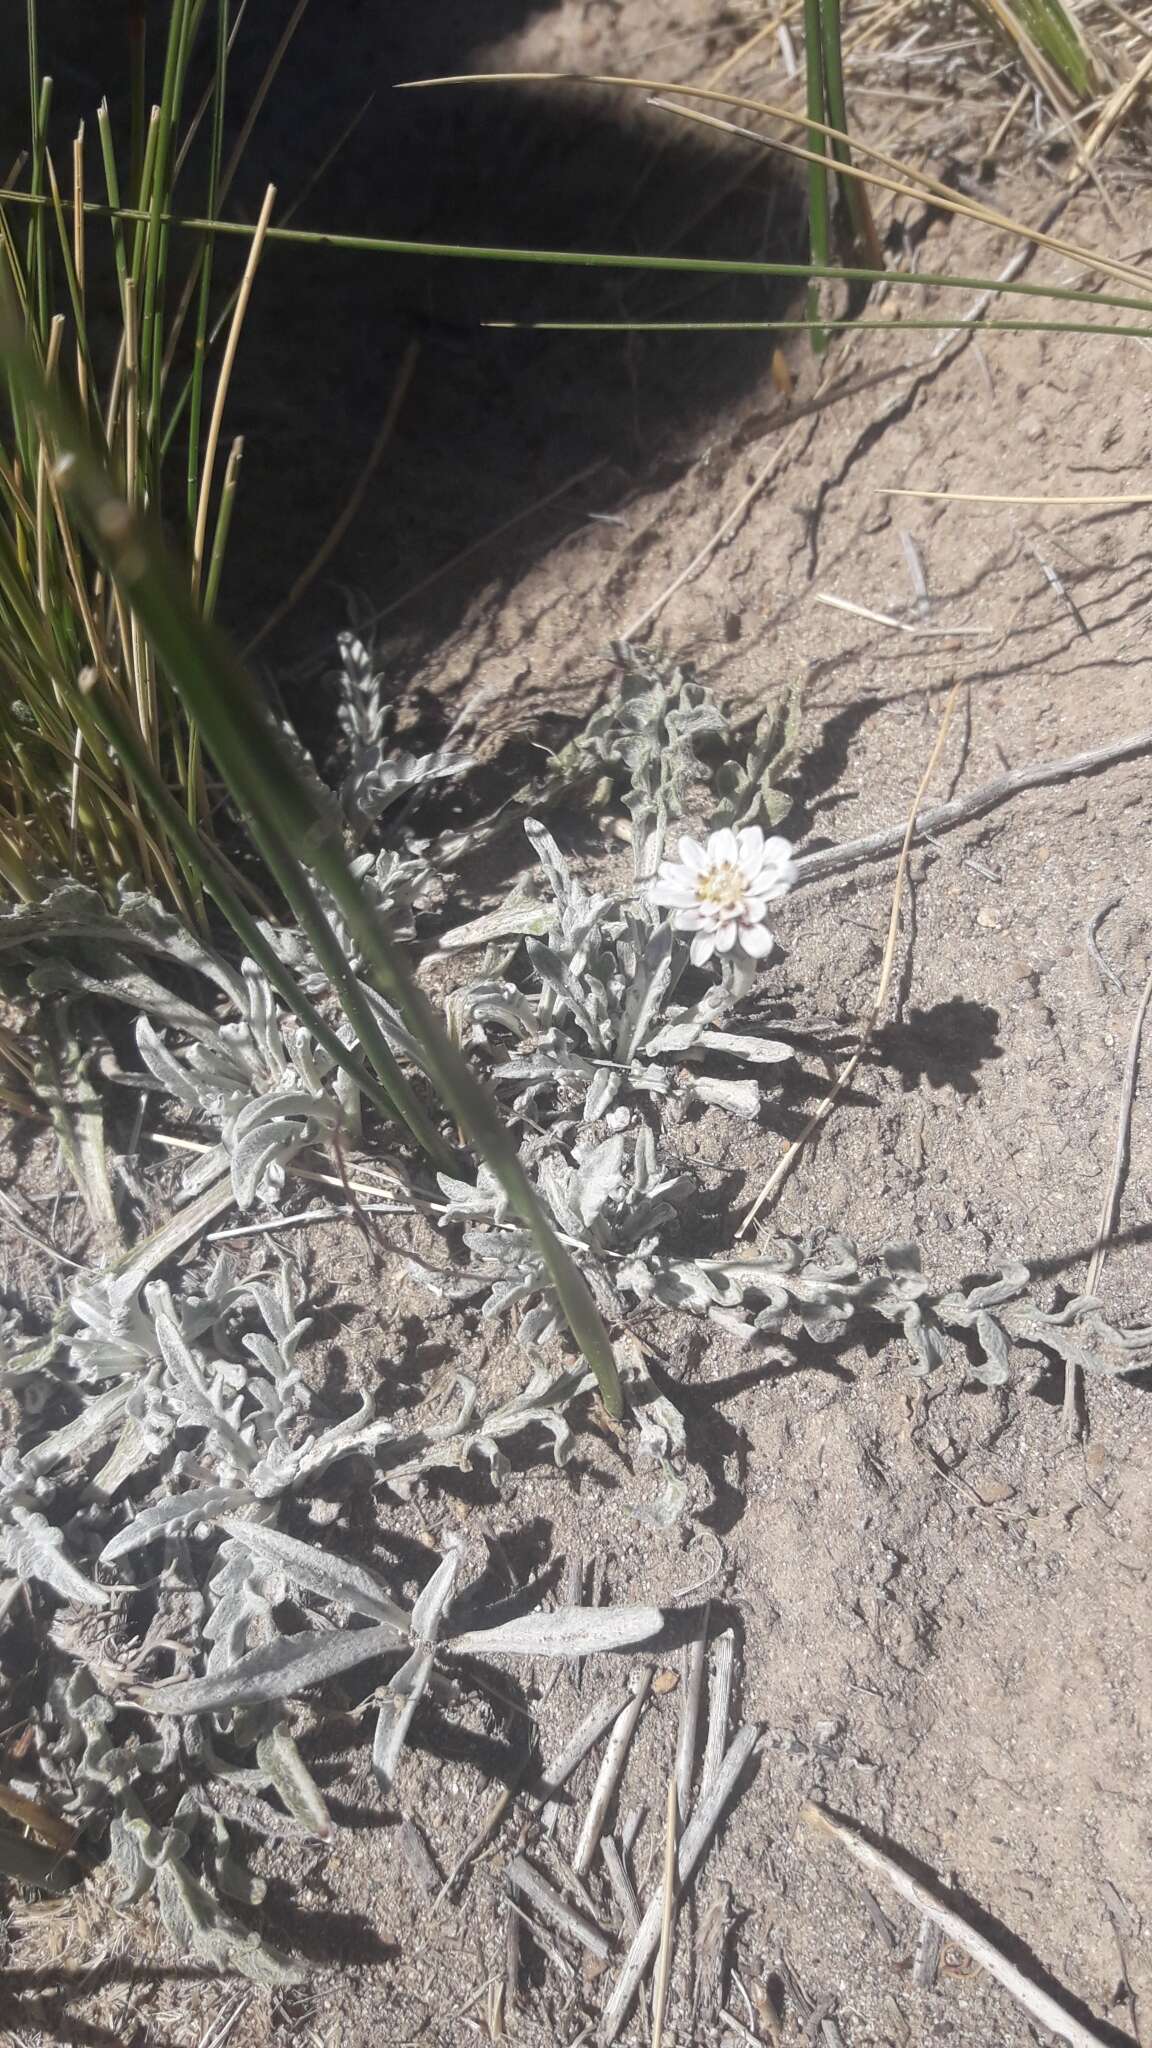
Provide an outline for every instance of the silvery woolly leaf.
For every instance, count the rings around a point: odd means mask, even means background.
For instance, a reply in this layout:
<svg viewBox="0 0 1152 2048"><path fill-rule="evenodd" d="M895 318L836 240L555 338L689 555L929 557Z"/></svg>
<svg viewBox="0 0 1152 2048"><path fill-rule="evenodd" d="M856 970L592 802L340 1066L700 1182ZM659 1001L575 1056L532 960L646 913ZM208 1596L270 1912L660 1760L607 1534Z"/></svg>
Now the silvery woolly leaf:
<svg viewBox="0 0 1152 2048"><path fill-rule="evenodd" d="M665 1483L655 1501L635 1504L631 1509L632 1517L644 1526L657 1531L665 1531L675 1526L683 1517L687 1506L689 1489L686 1480L678 1475L669 1467L665 1465Z"/></svg>
<svg viewBox="0 0 1152 2048"><path fill-rule="evenodd" d="M555 1155L550 1155L541 1162L538 1173L539 1192L544 1196L561 1231L571 1238L582 1238L584 1220L576 1197L575 1176L570 1168Z"/></svg>
<svg viewBox="0 0 1152 2048"><path fill-rule="evenodd" d="M438 941L440 951L455 952L476 949L506 939L524 936L544 936L548 930L554 914L551 907L534 898L525 896L481 917L444 933Z"/></svg>
<svg viewBox="0 0 1152 2048"><path fill-rule="evenodd" d="M717 1107L744 1121L754 1121L759 1114L761 1103L759 1086L751 1079L726 1079L701 1075L692 1077L687 1085L692 1096L707 1105Z"/></svg>
<svg viewBox="0 0 1152 2048"><path fill-rule="evenodd" d="M750 1035L734 1034L714 1029L705 1029L695 1042L701 1050L717 1052L755 1064L776 1065L795 1058L795 1047L784 1042Z"/></svg>
<svg viewBox="0 0 1152 2048"><path fill-rule="evenodd" d="M995 1386L1006 1384L1011 1375L1010 1348L1006 1334L996 1318L982 1310L977 1313L975 1320L976 1335L983 1354L983 1363L973 1368L974 1375L986 1385Z"/></svg>
<svg viewBox="0 0 1152 2048"><path fill-rule="evenodd" d="M607 1066L600 1066L594 1073L587 1090L583 1107L583 1121L590 1124L599 1121L612 1107L623 1086L624 1077L617 1069ZM566 1062L564 1070L578 1072L583 1063Z"/></svg>
<svg viewBox="0 0 1152 2048"><path fill-rule="evenodd" d="M459 1547L453 1547L447 1552L418 1596L413 1606L410 1623L411 1639L418 1645L434 1645L440 1631L441 1621L450 1600L460 1561Z"/></svg>
<svg viewBox="0 0 1152 2048"><path fill-rule="evenodd" d="M273 1948L263 1943L257 1933L247 1929L201 1886L179 1860L164 1862L156 1872L156 1896L164 1926L182 1949L209 1962L216 1971L237 1972L257 1983L270 1985L298 1983L305 1973Z"/></svg>
<svg viewBox="0 0 1152 2048"><path fill-rule="evenodd" d="M299 1588L338 1604L346 1606L372 1620L386 1623L400 1640L406 1640L410 1624L409 1615L393 1601L380 1581L363 1567L291 1537L267 1523L245 1521L221 1515L220 1525L245 1551L264 1565L273 1567Z"/></svg>
<svg viewBox="0 0 1152 2048"><path fill-rule="evenodd" d="M203 1105L200 1092L186 1071L168 1050L146 1016L138 1018L135 1035L139 1052L149 1070L171 1096L193 1110L201 1110Z"/></svg>
<svg viewBox="0 0 1152 2048"><path fill-rule="evenodd" d="M316 1134L311 1122L266 1116L254 1128L250 1128L229 1146L229 1164L235 1201L242 1214L251 1208L258 1196L264 1201L274 1201L279 1193L283 1169L297 1153L313 1142ZM314 1120L323 1129L322 1120ZM264 1104L254 1105L263 1111Z"/></svg>
<svg viewBox="0 0 1152 2048"><path fill-rule="evenodd" d="M36 1511L15 1504L7 1510L11 1518L6 1526L0 1522L0 1557L20 1580L39 1580L66 1601L93 1607L107 1606L110 1596L107 1591L91 1583L72 1562L66 1552L63 1534Z"/></svg>
<svg viewBox="0 0 1152 2048"><path fill-rule="evenodd" d="M470 1631L443 1639L453 1653L489 1655L504 1654L571 1658L628 1649L652 1640L663 1629L665 1617L659 1608L624 1607L597 1609L569 1607L529 1615L487 1628Z"/></svg>
<svg viewBox="0 0 1152 2048"><path fill-rule="evenodd" d="M343 1630L322 1634L311 1630L292 1637L282 1637L246 1655L227 1671L173 1685L150 1688L141 1697L149 1712L189 1714L220 1711L230 1707L258 1705L294 1696L375 1657L396 1652L399 1632L390 1623L355 1631Z"/></svg>
<svg viewBox="0 0 1152 2048"><path fill-rule="evenodd" d="M996 1281L970 1289L966 1296L966 1306L973 1311L997 1306L1016 1298L1026 1289L1030 1278L1030 1269L1020 1262L1002 1268Z"/></svg>
<svg viewBox="0 0 1152 2048"><path fill-rule="evenodd" d="M244 1490L217 1487L193 1490L179 1495L169 1495L141 1509L129 1523L110 1539L101 1554L101 1563L110 1564L161 1536L167 1537L189 1533L198 1523L218 1520L227 1512L245 1504L248 1496Z"/></svg>
<svg viewBox="0 0 1152 2048"><path fill-rule="evenodd" d="M384 1792L391 1790L408 1731L433 1671L434 1651L430 1644L420 1646L389 1682L382 1695L373 1744L373 1768Z"/></svg>
<svg viewBox="0 0 1152 2048"><path fill-rule="evenodd" d="M638 967L635 987L626 998L616 1048L616 1058L624 1064L630 1062L644 1043L648 1032L668 993L672 977L674 949L674 932L670 921L662 920L648 940Z"/></svg>
<svg viewBox="0 0 1152 2048"><path fill-rule="evenodd" d="M608 1203L620 1195L624 1185L625 1134L619 1132L595 1147L580 1161L575 1177L572 1195L583 1226L592 1225Z"/></svg>
<svg viewBox="0 0 1152 2048"><path fill-rule="evenodd" d="M256 1760L269 1785L278 1795L289 1813L320 1839L330 1839L333 1831L331 1819L322 1795L305 1764L294 1739L282 1721L277 1721L274 1727L256 1743Z"/></svg>

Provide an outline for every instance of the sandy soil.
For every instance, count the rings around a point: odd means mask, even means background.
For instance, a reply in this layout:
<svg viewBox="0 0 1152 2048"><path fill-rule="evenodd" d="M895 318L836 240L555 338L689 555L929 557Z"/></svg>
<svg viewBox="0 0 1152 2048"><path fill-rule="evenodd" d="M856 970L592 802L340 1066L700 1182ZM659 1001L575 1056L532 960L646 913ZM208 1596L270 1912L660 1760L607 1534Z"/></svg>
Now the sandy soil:
<svg viewBox="0 0 1152 2048"><path fill-rule="evenodd" d="M932 1989L912 1982L917 1916L812 1837L798 1817L813 1792L933 1875L1037 1980L1058 1987L1107 2042L1141 2042L1152 2028L1149 1562L1152 1533L1152 1404L1147 1377L1089 1386L1087 1439L1067 1443L1057 1383L1045 1378L994 1394L945 1371L923 1387L894 1346L806 1353L788 1370L662 1328L690 1422L692 1517L676 1534L656 1535L631 1513L653 1484L604 1430L565 1474L525 1460L497 1498L467 1481L432 1488L419 1511L334 1488L321 1519L415 1586L442 1531L461 1532L495 1588L576 1554L597 1566L600 1597L670 1601L736 1628L738 1714L766 1729L760 1760L700 1878L677 1955L667 2041L1022 2048L1044 2038L994 1983L948 1949ZM1121 339L903 333L837 342L822 365L797 341L790 401L773 383L769 341L694 340L625 352L617 343L500 354L507 384L469 364L421 382L337 572L381 606L583 467L604 465L385 621L383 643L426 728L474 718L489 748L580 716L605 681L604 646L648 612L748 493L726 541L661 609L653 640L695 660L719 694L753 708L768 688L802 674L809 750L790 829L806 849L899 820L909 807L953 684L960 694L935 786L940 797L1148 726L1149 511L937 503L885 496L893 487L1076 494L1146 489L1151 436L1145 349ZM914 854L891 1015L854 1086L780 1195L774 1221L788 1233L829 1226L870 1245L910 1235L945 1282L1020 1257L1070 1293L1082 1283L1110 1170L1127 1041L1152 942L1152 789L1147 758L1023 797ZM505 1870L525 1817L515 1805L452 1903L433 1909L414 1885L370 1775L370 1728L350 1685L347 1719L307 1709L301 1719L342 1827L329 1851L258 1847L276 1937L315 1965L306 1990L273 1997L198 1980L140 1919L87 1986L83 1973L109 1933L55 1922L17 1935L10 1950L11 2040L193 2045L237 2003L232 2042L460 2044L485 2038L506 1964ZM894 878L891 860L795 893L778 920L786 955L765 976L766 1014L797 1030L805 1053L761 1130L707 1117L676 1140L735 1204L755 1190L808 1113L874 997ZM372 1275L355 1231L317 1235L308 1254L320 1301L316 1374L368 1385L397 1370L427 1393L444 1361L511 1380L523 1367L386 1265ZM448 1873L523 1751L524 1717L471 1690L421 1715L399 1801ZM696 18L563 0L469 60L662 68L646 50ZM527 1938L519 1992L498 2023L523 2048L588 2039L604 1985L566 1945L559 1964ZM900 147L959 174L974 168L1003 107L964 75L931 82L946 104L916 114L862 99L861 119L896 122ZM1102 1291L1116 1321L1148 1318L1152 1124L1140 1090L1122 1212ZM633 1863L643 1897L656 1885L679 1691L652 1694L625 1778L620 1809L646 1808ZM1122 153L1106 176L1125 215L1121 237L1092 190L1071 198L1059 229L1082 245L1137 251L1150 236L1145 183ZM338 601L325 583L263 657L316 732L326 703L307 680ZM922 269L995 275L1015 244L899 204ZM581 1682L506 1672L548 1758L616 1674L586 1665ZM1031 221L1052 206L1064 167L1009 159L988 197ZM726 1956L754 2000L726 1980L722 2017L707 1966L709 1911L730 1887ZM933 629L918 636L825 607L821 593ZM731 34L676 56L682 73L732 48ZM1100 977L1085 932L1107 901L1099 942L1117 980ZM1028 276L1068 275L1067 261L1039 253ZM918 609L909 550L928 594Z"/></svg>

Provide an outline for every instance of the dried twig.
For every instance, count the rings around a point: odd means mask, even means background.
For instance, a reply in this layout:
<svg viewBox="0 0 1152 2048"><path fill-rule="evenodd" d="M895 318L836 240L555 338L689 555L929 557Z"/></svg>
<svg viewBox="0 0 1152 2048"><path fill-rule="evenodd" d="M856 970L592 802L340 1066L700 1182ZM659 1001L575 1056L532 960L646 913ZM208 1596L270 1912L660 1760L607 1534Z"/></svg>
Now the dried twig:
<svg viewBox="0 0 1152 2048"><path fill-rule="evenodd" d="M740 1729L730 1745L713 1786L699 1798L696 1809L681 1839L677 1860L677 1874L681 1895L691 1882L759 1738L757 1728L751 1724ZM652 1899L622 1966L601 2023L604 2048L610 2048L622 2029L640 1985L655 1956L660 1938L663 1900L659 1894Z"/></svg>
<svg viewBox="0 0 1152 2048"><path fill-rule="evenodd" d="M816 592L812 600L823 605L898 631L912 637L940 637L944 638L967 637L990 637L991 629L971 626L936 626L924 624L922 620L909 622L828 593Z"/></svg>
<svg viewBox="0 0 1152 2048"><path fill-rule="evenodd" d="M1121 898L1117 895L1109 897L1093 914L1086 925L1086 944L1089 955L1097 969L1102 984L1109 983L1121 995L1125 994L1124 984L1117 972L1103 955L1098 944L1097 934L1105 918L1119 905Z"/></svg>
<svg viewBox="0 0 1152 2048"><path fill-rule="evenodd" d="M925 1915L921 1922L914 1953L911 1982L920 1990L929 1990L936 1984L944 1936L940 1924L931 1915Z"/></svg>
<svg viewBox="0 0 1152 2048"><path fill-rule="evenodd" d="M921 812L913 822L916 836L949 830L972 821L1017 794L1096 772L1152 751L1152 727L1110 745L1051 762L1036 762L991 781L965 796ZM801 856L796 862L798 887L871 860L900 853L907 830L907 823L895 825L868 836Z"/></svg>
<svg viewBox="0 0 1152 2048"><path fill-rule="evenodd" d="M634 1682L633 1696L618 1717L609 1740L573 1857L573 1868L580 1878L587 1875L603 1831L609 1808L619 1782L630 1745L650 1688L652 1672L645 1668Z"/></svg>
<svg viewBox="0 0 1152 2048"><path fill-rule="evenodd" d="M639 1901L615 1838L608 1836L601 1841L600 1848L606 1874L620 1910L625 1932L629 1938L634 1937L640 1925L641 1917Z"/></svg>
<svg viewBox="0 0 1152 2048"><path fill-rule="evenodd" d="M1152 999L1152 977L1150 973L1141 993L1131 1034L1123 1081L1112 1172L1101 1213L1096 1240L1085 1284L1085 1293L1091 1297L1096 1292L1110 1240L1115 1228L1118 1206L1128 1160L1131 1118L1139 1067L1142 1035L1149 1004ZM1066 1368L1063 1408L1063 1419L1067 1436L1072 1439L1080 1435L1080 1368L1070 1359Z"/></svg>
<svg viewBox="0 0 1152 2048"><path fill-rule="evenodd" d="M1027 1978L1008 1957L949 1905L845 1821L835 1820L824 1808L811 1803L802 1809L802 1818L814 1828L830 1835L868 1870L883 1877L905 1899L940 1926L947 1938L962 1947L988 1974L996 1978L1041 2026L1079 2048L1107 2048L1103 2036L1071 2014L1059 2001Z"/></svg>
<svg viewBox="0 0 1152 2048"><path fill-rule="evenodd" d="M613 1943L604 1931L568 1902L561 1895L524 1855L516 1855L508 1865L507 1881L510 1888L600 1961L608 1961Z"/></svg>
<svg viewBox="0 0 1152 2048"><path fill-rule="evenodd" d="M660 1932L652 2017L652 2048L661 2048L667 2004L674 1941L677 1897L677 1855L679 1824L676 1778L673 1772L668 1788L665 1852L663 1871Z"/></svg>
<svg viewBox="0 0 1152 2048"><path fill-rule="evenodd" d="M580 1724L554 1764L549 1766L534 1795L534 1802L543 1805L542 1826L549 1831L553 1827L560 1808L555 1797L589 1752L613 1724L627 1702L627 1695L616 1689L598 1702Z"/></svg>
<svg viewBox="0 0 1152 2048"><path fill-rule="evenodd" d="M699 1636L683 1651L683 1679L675 1771L680 1816L685 1817L690 1813L700 1708L707 1657L709 1610L706 1606Z"/></svg>
<svg viewBox="0 0 1152 2048"><path fill-rule="evenodd" d="M787 1177L809 1138L823 1123L853 1077L863 1059L886 1006L898 941L906 873L920 807L940 758L961 684L956 682L949 693L931 754L918 786L903 837L894 887L887 936L876 995L862 1025L856 1049L838 1072L833 1085L776 1166L740 1224L739 1236L747 1233L764 1204L772 1199Z"/></svg>
<svg viewBox="0 0 1152 2048"><path fill-rule="evenodd" d="M701 1796L706 1799L721 1766L726 1747L730 1714L735 1648L734 1632L730 1627L716 1638L714 1660L709 1692L709 1714Z"/></svg>

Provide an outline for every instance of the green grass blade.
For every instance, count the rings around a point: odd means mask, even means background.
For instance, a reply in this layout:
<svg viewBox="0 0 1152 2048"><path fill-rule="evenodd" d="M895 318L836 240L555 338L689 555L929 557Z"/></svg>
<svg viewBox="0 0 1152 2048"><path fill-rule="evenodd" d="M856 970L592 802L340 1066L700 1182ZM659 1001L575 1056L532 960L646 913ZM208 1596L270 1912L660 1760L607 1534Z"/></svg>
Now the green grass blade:
<svg viewBox="0 0 1152 2048"><path fill-rule="evenodd" d="M427 242L309 230L268 225L266 242L384 254L545 266L680 273L696 275L789 278L804 281L815 275L826 281L872 283L1025 296L1142 312L1152 316L1152 295L1138 296L1014 280L882 269L866 266L651 255ZM250 240L256 231L252 224L173 214L168 224L193 231ZM31 205L29 193L0 188L0 204ZM138 209L121 209L122 220L147 219ZM108 209L98 202L86 202L86 211L105 215Z"/></svg>
<svg viewBox="0 0 1152 2048"><path fill-rule="evenodd" d="M813 273L826 271L831 261L831 224L830 181L827 166L828 143L819 126L808 128L809 146L813 154L807 168L809 236ZM806 91L806 108L809 118L820 125L826 118L821 0L804 0ZM814 354L822 354L826 341L820 322L820 289L815 275L810 275L807 296L808 325Z"/></svg>

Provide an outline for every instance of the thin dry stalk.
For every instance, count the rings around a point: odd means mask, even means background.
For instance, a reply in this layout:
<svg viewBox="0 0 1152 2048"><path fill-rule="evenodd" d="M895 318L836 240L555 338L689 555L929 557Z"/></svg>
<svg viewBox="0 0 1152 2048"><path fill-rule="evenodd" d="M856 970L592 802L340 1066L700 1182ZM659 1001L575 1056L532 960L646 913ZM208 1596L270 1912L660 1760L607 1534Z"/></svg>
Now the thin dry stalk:
<svg viewBox="0 0 1152 2048"><path fill-rule="evenodd" d="M707 1654L710 1607L706 1606L699 1636L683 1650L683 1676L675 1771L678 1804L681 1816L686 1817L690 1813L700 1710Z"/></svg>
<svg viewBox="0 0 1152 2048"><path fill-rule="evenodd" d="M811 1802L802 1809L802 1818L815 1829L832 1837L864 1868L883 1878L906 1900L941 1927L947 1939L960 1946L1044 2028L1078 2048L1106 2048L1104 2036L1079 2020L1053 1997L1023 1975L1013 1962L955 1911L851 1825L833 1817L821 1806Z"/></svg>
<svg viewBox="0 0 1152 2048"><path fill-rule="evenodd" d="M1152 751L1152 727L1110 745L1051 762L1036 762L979 787L968 795L924 811L916 822L921 836L935 835L972 821L1016 794L1099 771ZM797 887L836 874L871 859L885 857L901 851L907 825L895 825L880 832L801 856L797 862Z"/></svg>
<svg viewBox="0 0 1152 2048"><path fill-rule="evenodd" d="M681 1838L677 1859L677 1878L682 1899L703 1858L754 1749L760 1731L751 1724L739 1730L725 1755L714 1785L701 1799ZM663 1897L659 1894L652 1899L622 1965L603 2017L601 2038L605 2048L610 2048L620 2033L641 1984L658 1950L663 1914Z"/></svg>
<svg viewBox="0 0 1152 2048"><path fill-rule="evenodd" d="M1152 74L1152 50L1148 50L1133 75L1121 84L1106 102L1095 124L1083 142L1083 157L1087 160L1094 156L1142 95Z"/></svg>
<svg viewBox="0 0 1152 2048"><path fill-rule="evenodd" d="M911 637L990 637L990 629L966 626L935 626L917 622L905 621L830 593L813 593L813 601L828 607L901 632Z"/></svg>
<svg viewBox="0 0 1152 2048"><path fill-rule="evenodd" d="M645 1668L633 1682L633 1696L618 1717L609 1740L573 1857L573 1869L581 1879L588 1874L603 1831L609 1809L623 1771L630 1746L651 1686L652 1672Z"/></svg>
<svg viewBox="0 0 1152 2048"><path fill-rule="evenodd" d="M627 1703L627 1695L616 1689L598 1702L580 1724L554 1764L547 1769L531 1802L544 1806L540 1824L549 1832L554 1826L560 1808L555 1797L591 1750L601 1739L617 1719Z"/></svg>
<svg viewBox="0 0 1152 2048"><path fill-rule="evenodd" d="M675 1774L669 1779L664 1866L663 1870L661 1923L653 2002L652 2031L652 2048L661 2048L668 1998L675 1930L677 1895L677 1852L679 1832L679 1814Z"/></svg>
<svg viewBox="0 0 1152 2048"><path fill-rule="evenodd" d="M950 691L930 758L921 778L903 836L878 987L874 1002L864 1021L856 1049L836 1076L835 1082L775 1168L740 1225L739 1235L747 1234L764 1204L775 1196L811 1136L826 1119L859 1067L885 1008L895 961L907 867L921 803L939 762L961 685L957 682Z"/></svg>
<svg viewBox="0 0 1152 2048"><path fill-rule="evenodd" d="M879 487L878 494L939 501L1015 505L1060 505L1081 507L1116 506L1136 506L1152 504L1152 493L1138 493L1099 495L1006 494L921 489L914 487Z"/></svg>
<svg viewBox="0 0 1152 2048"><path fill-rule="evenodd" d="M603 1930L568 1902L523 1854L517 1854L508 1865L507 1880L510 1890L517 1894L601 1962L606 1962L611 1954L612 1942Z"/></svg>
<svg viewBox="0 0 1152 2048"><path fill-rule="evenodd" d="M276 187L270 184L267 189L249 249L217 381L206 442L192 553L192 580L194 593L199 591L203 566L213 478L228 390L257 269L267 233L276 196Z"/></svg>
<svg viewBox="0 0 1152 2048"><path fill-rule="evenodd" d="M709 1690L709 1713L702 1781L702 1796L706 1798L722 1764L727 1742L734 1671L735 1647L734 1631L729 1628L716 1638Z"/></svg>
<svg viewBox="0 0 1152 2048"><path fill-rule="evenodd" d="M640 1925L641 1916L638 1898L617 1843L612 1836L601 1840L600 1849L607 1876L621 1914L625 1933L630 1938L634 1937Z"/></svg>
<svg viewBox="0 0 1152 2048"><path fill-rule="evenodd" d="M1100 1217L1096 1240L1085 1284L1085 1295L1092 1296L1096 1294L1110 1240L1115 1229L1120 1196L1128 1162L1131 1121L1139 1069L1142 1034L1152 994L1152 977L1150 973L1141 993L1134 1020L1124 1072L1112 1171ZM1063 1407L1063 1420L1067 1437L1074 1441L1081 1433L1081 1370L1073 1360L1066 1367Z"/></svg>

